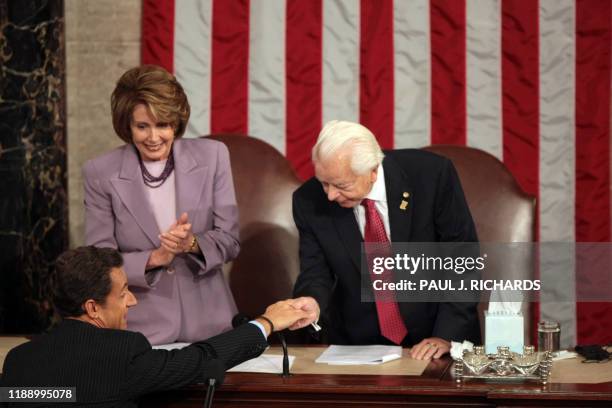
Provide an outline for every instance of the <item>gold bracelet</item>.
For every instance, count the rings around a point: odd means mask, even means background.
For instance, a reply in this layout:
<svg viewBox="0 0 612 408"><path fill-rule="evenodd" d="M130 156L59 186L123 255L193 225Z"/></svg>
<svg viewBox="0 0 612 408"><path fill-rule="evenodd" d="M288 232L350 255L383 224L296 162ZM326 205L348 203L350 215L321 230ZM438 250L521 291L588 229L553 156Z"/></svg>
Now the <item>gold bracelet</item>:
<svg viewBox="0 0 612 408"><path fill-rule="evenodd" d="M194 252L197 246L197 240L195 235L194 234L189 248L186 252Z"/></svg>

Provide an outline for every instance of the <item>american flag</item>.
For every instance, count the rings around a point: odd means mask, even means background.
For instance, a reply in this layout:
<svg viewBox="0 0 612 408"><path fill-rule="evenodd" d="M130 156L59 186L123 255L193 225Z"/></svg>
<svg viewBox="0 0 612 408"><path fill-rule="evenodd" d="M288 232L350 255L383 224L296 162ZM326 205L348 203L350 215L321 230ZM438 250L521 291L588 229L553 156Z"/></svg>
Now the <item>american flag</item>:
<svg viewBox="0 0 612 408"><path fill-rule="evenodd" d="M143 0L142 62L158 64L175 73L189 95L192 111L187 137L214 133L238 133L261 138L283 153L303 180L313 175L309 152L323 123L332 119L356 120L372 130L384 148L420 147L432 144L459 144L483 149L502 160L525 190L538 200L538 239L542 242L609 242L611 234L610 184L611 0ZM560 321L563 344L612 342L612 304L606 303L540 304L538 318Z"/></svg>

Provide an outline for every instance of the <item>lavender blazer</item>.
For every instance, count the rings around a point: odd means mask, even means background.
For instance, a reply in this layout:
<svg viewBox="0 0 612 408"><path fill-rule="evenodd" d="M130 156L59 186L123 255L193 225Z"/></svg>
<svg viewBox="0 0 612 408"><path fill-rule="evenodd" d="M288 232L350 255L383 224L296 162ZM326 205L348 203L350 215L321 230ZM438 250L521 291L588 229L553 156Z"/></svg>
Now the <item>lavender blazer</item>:
<svg viewBox="0 0 612 408"><path fill-rule="evenodd" d="M87 162L83 168L86 216L86 241L88 245L117 248L123 255L128 282L139 303L128 313L128 329L143 333L153 345L178 341L193 342L207 338L231 328L231 319L236 312L236 306L222 272L223 264L235 258L239 251L238 214L227 147L222 143L206 139L179 139L174 142L176 200L177 219L182 212L187 212L202 255L184 254L177 256L169 269L163 268L145 273L145 266L152 250L160 246L159 230L146 194L136 151L131 145L125 145Z"/></svg>

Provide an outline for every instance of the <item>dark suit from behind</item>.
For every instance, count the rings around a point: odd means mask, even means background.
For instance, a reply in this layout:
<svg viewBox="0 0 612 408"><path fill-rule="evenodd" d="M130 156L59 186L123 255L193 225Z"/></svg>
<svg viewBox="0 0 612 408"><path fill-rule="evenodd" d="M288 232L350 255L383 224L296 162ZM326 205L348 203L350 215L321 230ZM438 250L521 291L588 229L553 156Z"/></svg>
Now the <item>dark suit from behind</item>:
<svg viewBox="0 0 612 408"><path fill-rule="evenodd" d="M294 296L313 296L321 308L322 323L329 326L329 342L336 344L389 344L380 334L375 303L361 301L360 251L363 240L352 208L346 209L328 200L319 181L313 177L295 192L293 198L294 219L300 234L300 273L294 289ZM449 160L431 153L412 149L386 151L383 162L391 238L391 242L477 242L476 230L455 169ZM402 344L406 346L415 344L427 337L438 337L448 340L481 342L476 303L404 303L399 303L400 312L409 332ZM409 194L407 210L399 209L405 193Z"/></svg>
<svg viewBox="0 0 612 408"><path fill-rule="evenodd" d="M55 329L11 350L6 358L3 369L2 386L41 387L76 387L77 403L65 403L66 407L137 407L135 399L146 393L176 388L194 383L203 382L206 376L206 361L218 358L227 369L246 360L256 357L265 350L267 343L261 332L255 325L246 324L236 329L196 343L179 350L154 350L143 334L125 330L101 329L87 323L72 319L66 319ZM46 406L49 404L31 405L27 406Z"/></svg>

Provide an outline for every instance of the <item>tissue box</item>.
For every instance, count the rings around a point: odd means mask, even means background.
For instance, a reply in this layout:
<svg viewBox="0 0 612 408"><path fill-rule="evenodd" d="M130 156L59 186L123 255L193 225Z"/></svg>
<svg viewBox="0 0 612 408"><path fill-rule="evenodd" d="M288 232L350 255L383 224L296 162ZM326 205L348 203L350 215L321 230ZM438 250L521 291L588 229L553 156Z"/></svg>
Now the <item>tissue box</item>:
<svg viewBox="0 0 612 408"><path fill-rule="evenodd" d="M521 313L516 314L512 313L491 313L487 311L485 314L485 352L488 354L497 352L497 346L508 346L510 350L519 353L523 354L524 338L524 334L523 317Z"/></svg>

